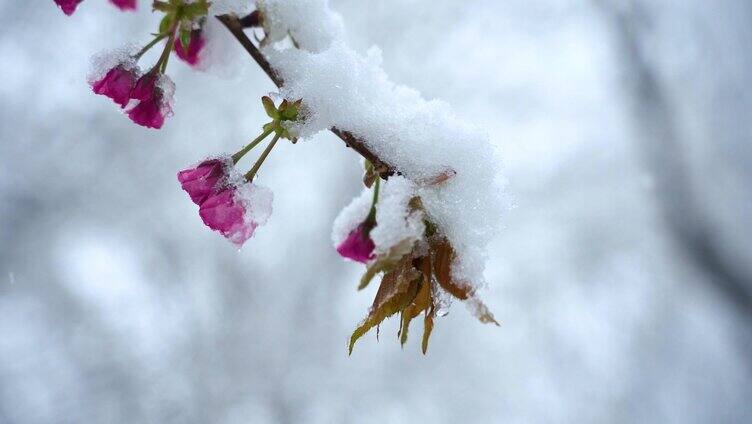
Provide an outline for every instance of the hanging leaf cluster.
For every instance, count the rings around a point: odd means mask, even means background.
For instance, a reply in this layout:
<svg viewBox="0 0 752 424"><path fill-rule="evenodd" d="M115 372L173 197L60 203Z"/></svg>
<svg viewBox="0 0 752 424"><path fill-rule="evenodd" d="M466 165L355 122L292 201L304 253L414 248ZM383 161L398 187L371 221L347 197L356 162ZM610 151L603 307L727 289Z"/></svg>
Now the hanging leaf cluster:
<svg viewBox="0 0 752 424"><path fill-rule="evenodd" d="M357 340L373 328L377 328L387 318L400 313L400 328L397 335L402 346L407 342L410 324L418 316L423 315L423 332L421 346L423 354L427 353L429 339L432 332L439 304L438 297L445 293L456 299L463 301L471 299L478 304L480 322L498 324L488 309L475 295L474 288L469 284L455 280L452 276L452 263L455 258L455 252L448 239L437 233L434 225L426 220L426 232L424 240L404 240L376 259L368 268L360 281L359 290L366 288L376 275L383 273L375 298L368 314L352 334L349 341L349 353L351 354ZM421 208L420 199L416 197L411 203L412 208Z"/></svg>

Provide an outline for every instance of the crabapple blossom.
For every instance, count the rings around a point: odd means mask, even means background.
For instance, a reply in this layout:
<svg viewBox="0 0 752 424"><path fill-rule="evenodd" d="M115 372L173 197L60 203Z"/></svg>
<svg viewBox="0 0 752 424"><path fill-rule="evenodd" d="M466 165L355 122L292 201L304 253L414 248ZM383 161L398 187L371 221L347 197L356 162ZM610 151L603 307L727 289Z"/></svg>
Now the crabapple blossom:
<svg viewBox="0 0 752 424"><path fill-rule="evenodd" d="M345 239L336 249L341 256L358 262L365 263L374 258L373 252L375 248L375 244L369 235L370 230L374 225L364 222L351 231Z"/></svg>
<svg viewBox="0 0 752 424"><path fill-rule="evenodd" d="M138 79L138 68L129 67L125 64L121 63L108 71L104 76L97 80L90 82L94 93L106 96L112 100L123 108L127 105L130 99L131 90L134 88Z"/></svg>

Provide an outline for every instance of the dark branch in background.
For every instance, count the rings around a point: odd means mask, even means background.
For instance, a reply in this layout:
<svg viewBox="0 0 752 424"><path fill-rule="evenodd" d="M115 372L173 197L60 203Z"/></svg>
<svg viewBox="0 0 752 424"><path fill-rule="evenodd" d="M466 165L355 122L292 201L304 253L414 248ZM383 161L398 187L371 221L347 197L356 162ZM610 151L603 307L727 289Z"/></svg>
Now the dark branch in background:
<svg viewBox="0 0 752 424"><path fill-rule="evenodd" d="M282 88L283 80L270 64L260 51L246 35L244 31L245 27L257 26L259 22L258 14L255 12L241 19L231 15L222 15L216 17L231 33L261 68L265 72L278 88ZM345 144L373 164L375 169L380 171L381 177L387 177L398 172L394 168L377 157L364 143L351 133L337 128L330 128L332 132L345 142Z"/></svg>
<svg viewBox="0 0 752 424"><path fill-rule="evenodd" d="M641 132L643 158L655 180L657 199L666 225L677 246L743 314L752 319L752 281L724 259L716 245L709 223L702 216L701 210L692 189L690 176L685 164L683 148L669 100L663 91L657 76L647 61L639 42L638 28L640 12L636 3L624 10L606 0L596 0L595 2L611 22L616 44L623 56L633 116Z"/></svg>

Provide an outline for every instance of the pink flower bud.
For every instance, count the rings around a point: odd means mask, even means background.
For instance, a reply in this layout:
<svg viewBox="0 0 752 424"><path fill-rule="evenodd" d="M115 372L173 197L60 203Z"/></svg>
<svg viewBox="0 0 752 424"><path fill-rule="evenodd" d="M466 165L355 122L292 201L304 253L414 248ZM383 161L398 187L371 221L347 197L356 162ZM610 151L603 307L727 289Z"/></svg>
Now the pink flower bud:
<svg viewBox="0 0 752 424"><path fill-rule="evenodd" d="M228 157L226 158L217 158L206 160L194 167L180 171L177 176L183 190L187 192L194 203L200 206L209 196L217 193L220 189L220 185L224 183L228 176L228 170L232 163L232 159Z"/></svg>
<svg viewBox="0 0 752 424"><path fill-rule="evenodd" d="M157 87L156 87L159 74L153 72L149 72L138 79L129 94L131 99L142 100L146 100L152 97Z"/></svg>
<svg viewBox="0 0 752 424"><path fill-rule="evenodd" d="M184 46L179 38L175 41L174 49L178 57L187 63L192 66L198 66L200 59L200 54L206 43L202 30L195 30L191 32L191 36L187 48Z"/></svg>
<svg viewBox="0 0 752 424"><path fill-rule="evenodd" d="M121 10L125 11L126 10L136 10L137 4L137 0L111 0L109 1Z"/></svg>
<svg viewBox="0 0 752 424"><path fill-rule="evenodd" d="M239 186L229 185L204 200L200 207L199 214L205 225L214 230L219 232L225 237L239 247L252 236L257 227L265 223L271 213L272 194L268 189L248 183L244 183Z"/></svg>
<svg viewBox="0 0 752 424"><path fill-rule="evenodd" d="M130 94L138 78L136 69L126 69L125 64L121 64L109 70L101 79L90 82L94 93L106 96L118 104L123 108L127 105L130 99Z"/></svg>
<svg viewBox="0 0 752 424"><path fill-rule="evenodd" d="M373 252L375 248L375 244L368 234L373 225L364 222L350 232L347 237L336 249L341 256L362 263L366 263L375 256Z"/></svg>
<svg viewBox="0 0 752 424"><path fill-rule="evenodd" d="M62 10L65 14L69 16L74 13L79 3L84 0L53 0Z"/></svg>
<svg viewBox="0 0 752 424"><path fill-rule="evenodd" d="M150 72L141 77L136 83L129 96L131 100L126 108L126 113L133 122L139 125L150 128L158 129L163 126L165 118L172 115L172 102L174 91L174 85L170 79L164 74L155 74Z"/></svg>

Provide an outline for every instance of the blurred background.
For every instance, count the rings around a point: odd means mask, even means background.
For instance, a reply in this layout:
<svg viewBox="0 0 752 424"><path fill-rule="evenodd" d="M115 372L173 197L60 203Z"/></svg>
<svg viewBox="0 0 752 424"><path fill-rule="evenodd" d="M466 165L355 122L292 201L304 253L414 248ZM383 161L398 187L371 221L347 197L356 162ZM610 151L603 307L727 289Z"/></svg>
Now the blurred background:
<svg viewBox="0 0 752 424"><path fill-rule="evenodd" d="M752 3L747 0L479 0L475 1L431 0L332 1L332 7L343 15L351 44L362 53L375 43L382 48L386 70L394 80L451 103L459 115L484 127L500 152L516 207L504 219L505 230L491 244L484 298L503 326L481 326L460 303L436 324L427 357L420 354L418 333L400 350L395 318L382 325L380 343L371 332L348 358L345 342L370 305L375 287L358 294L354 287L363 267L341 260L329 243L332 220L361 188L359 158L330 133L274 150L259 178L275 192L275 214L241 252L202 225L195 207L176 183L175 172L212 153L235 151L257 133L265 117L258 98L274 87L237 45L227 44L235 60L204 74L172 61L169 72L177 84L175 114L159 132L132 125L108 99L91 94L85 78L91 54L129 42L145 43L159 20L142 0L139 13L121 13L102 0L86 0L69 19L49 1L0 1L0 394L0 423L392 423L601 422L739 423L752 421L752 158Z"/></svg>

